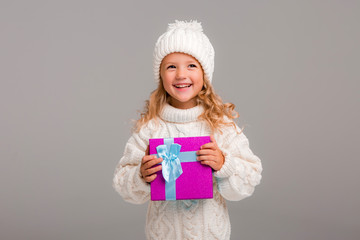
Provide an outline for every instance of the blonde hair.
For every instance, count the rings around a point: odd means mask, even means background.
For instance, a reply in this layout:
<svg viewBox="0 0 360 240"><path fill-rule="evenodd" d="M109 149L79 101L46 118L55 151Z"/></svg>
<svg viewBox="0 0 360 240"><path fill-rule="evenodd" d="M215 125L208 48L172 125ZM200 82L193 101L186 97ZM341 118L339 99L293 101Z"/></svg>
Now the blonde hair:
<svg viewBox="0 0 360 240"><path fill-rule="evenodd" d="M219 131L221 134L222 132L220 128L223 126L233 126L236 131L236 125L232 120L239 117L239 115L235 110L235 105L231 103L223 103L219 95L216 94L213 88L208 79L204 75L204 83L202 89L197 96L197 103L204 107L204 112L197 118L200 120L205 120L211 128L212 133ZM136 121L134 131L139 132L142 126L147 123L154 118L156 124L159 124L158 119L165 104L170 102L170 95L165 91L161 77L157 89L152 92L149 99L145 102L145 106L143 111L140 116L140 119ZM231 120L226 122L226 117Z"/></svg>

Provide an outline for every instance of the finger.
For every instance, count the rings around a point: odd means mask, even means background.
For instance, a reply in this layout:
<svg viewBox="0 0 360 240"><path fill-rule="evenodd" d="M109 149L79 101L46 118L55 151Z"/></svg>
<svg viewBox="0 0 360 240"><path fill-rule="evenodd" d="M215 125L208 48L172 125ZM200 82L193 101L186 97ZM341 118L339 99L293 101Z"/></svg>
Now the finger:
<svg viewBox="0 0 360 240"><path fill-rule="evenodd" d="M211 155L200 155L202 156L198 156L196 159L199 161L216 161L216 160L215 156Z"/></svg>
<svg viewBox="0 0 360 240"><path fill-rule="evenodd" d="M217 147L218 149L218 145L216 141L214 136L212 134L210 137L212 143L214 143L216 149Z"/></svg>
<svg viewBox="0 0 360 240"><path fill-rule="evenodd" d="M211 142L212 143L207 143L201 146L201 149L215 149L213 150L217 149L215 144Z"/></svg>
<svg viewBox="0 0 360 240"><path fill-rule="evenodd" d="M157 157L154 155L145 155L142 159L142 164L144 164L149 161L154 159Z"/></svg>
<svg viewBox="0 0 360 240"><path fill-rule="evenodd" d="M146 170L153 167L153 166L162 162L162 158L157 158L150 160L143 164L143 168Z"/></svg>
<svg viewBox="0 0 360 240"><path fill-rule="evenodd" d="M201 164L206 165L210 167L215 170L217 170L216 165L216 163L212 161L202 161Z"/></svg>
<svg viewBox="0 0 360 240"><path fill-rule="evenodd" d="M149 155L149 145L148 145L145 151L145 154L148 155Z"/></svg>
<svg viewBox="0 0 360 240"><path fill-rule="evenodd" d="M144 175L147 176L149 176L159 171L161 171L162 167L162 165L159 165L148 169L144 171Z"/></svg>
<svg viewBox="0 0 360 240"><path fill-rule="evenodd" d="M144 177L144 180L149 183L155 180L157 176L157 174L153 174L153 175L146 177Z"/></svg>
<svg viewBox="0 0 360 240"><path fill-rule="evenodd" d="M213 135L211 135L210 138L211 142L212 142L216 145L217 145L216 141Z"/></svg>
<svg viewBox="0 0 360 240"><path fill-rule="evenodd" d="M163 165L159 164L161 165L151 165L150 167L149 163L144 164L146 165L141 166L140 171L141 171L141 175L144 177L146 177L154 173L155 171L156 173L156 170L152 171L149 171L154 168L159 169L158 167Z"/></svg>
<svg viewBox="0 0 360 240"><path fill-rule="evenodd" d="M216 151L212 149L202 149L204 150L199 150L195 153L198 155L216 155Z"/></svg>

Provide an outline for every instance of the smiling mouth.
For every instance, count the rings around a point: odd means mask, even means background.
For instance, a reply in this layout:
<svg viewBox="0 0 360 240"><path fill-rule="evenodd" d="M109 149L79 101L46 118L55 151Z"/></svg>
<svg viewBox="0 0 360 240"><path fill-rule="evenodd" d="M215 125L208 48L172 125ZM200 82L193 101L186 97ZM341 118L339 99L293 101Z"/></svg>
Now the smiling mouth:
<svg viewBox="0 0 360 240"><path fill-rule="evenodd" d="M192 86L192 84L177 84L172 86L175 86L173 87L180 88L190 88L188 87Z"/></svg>

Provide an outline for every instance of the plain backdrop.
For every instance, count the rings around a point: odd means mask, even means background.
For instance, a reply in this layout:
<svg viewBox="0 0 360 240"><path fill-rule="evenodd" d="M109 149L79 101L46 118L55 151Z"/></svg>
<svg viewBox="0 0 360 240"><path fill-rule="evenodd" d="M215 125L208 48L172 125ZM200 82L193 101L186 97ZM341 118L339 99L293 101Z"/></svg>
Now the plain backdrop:
<svg viewBox="0 0 360 240"><path fill-rule="evenodd" d="M156 87L152 72L152 53L156 40L174 20L199 20L215 49L215 69L213 83L216 91L225 101L234 103L240 115L239 121L254 153L261 158L264 170L262 181L251 197L237 202L228 202L232 226L232 239L267 240L317 240L360 239L359 149L360 1L153 1L95 1L91 0L27 1L0 0L0 240L115 239L145 239L144 229L147 204L135 205L125 202L112 187L113 173L131 133L132 120L138 118L145 101Z"/></svg>

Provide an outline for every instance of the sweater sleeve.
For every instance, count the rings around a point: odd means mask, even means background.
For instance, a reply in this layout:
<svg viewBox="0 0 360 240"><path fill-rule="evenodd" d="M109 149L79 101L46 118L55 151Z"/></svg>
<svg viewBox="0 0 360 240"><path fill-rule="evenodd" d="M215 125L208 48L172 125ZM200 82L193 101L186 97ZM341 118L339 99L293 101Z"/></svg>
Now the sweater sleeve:
<svg viewBox="0 0 360 240"><path fill-rule="evenodd" d="M125 201L136 204L141 204L145 202L150 199L150 184L146 183L144 179L141 176L140 170L140 166L142 158L145 154L146 149L148 144L149 134L144 130L142 130L138 133L134 133L127 142L125 147L124 154L116 167L113 179L113 186L116 191L120 194Z"/></svg>
<svg viewBox="0 0 360 240"><path fill-rule="evenodd" d="M236 126L237 130L226 128L222 135L218 135L218 139L217 142L220 149L223 153L225 157L225 163L219 171L214 172L214 174L220 194L226 199L232 201L237 201L243 199L252 195L254 191L255 186L259 184L261 179L262 165L260 159L255 155L253 153L249 147L249 142L247 138L241 131L238 126Z"/></svg>

